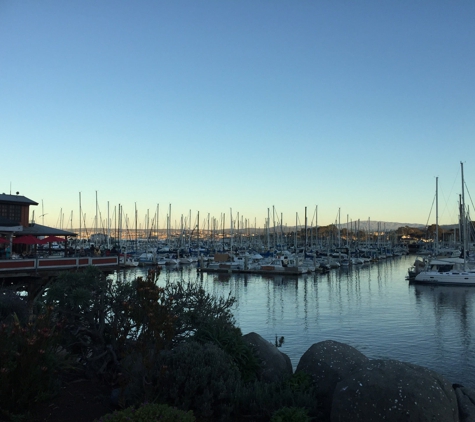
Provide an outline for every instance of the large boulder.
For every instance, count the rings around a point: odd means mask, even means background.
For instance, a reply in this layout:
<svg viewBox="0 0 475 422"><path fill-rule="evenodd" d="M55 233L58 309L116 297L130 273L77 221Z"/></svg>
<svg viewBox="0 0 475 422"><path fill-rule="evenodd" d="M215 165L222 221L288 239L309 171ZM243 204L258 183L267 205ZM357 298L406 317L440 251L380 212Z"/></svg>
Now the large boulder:
<svg viewBox="0 0 475 422"><path fill-rule="evenodd" d="M471 388L466 387L459 385L454 385L454 388L458 403L460 422L475 422L475 390Z"/></svg>
<svg viewBox="0 0 475 422"><path fill-rule="evenodd" d="M264 382L277 382L288 376L293 375L293 368L289 357L283 353L273 344L263 338L258 333L252 332L243 336L243 339L254 348L261 362L262 368L258 378Z"/></svg>
<svg viewBox="0 0 475 422"><path fill-rule="evenodd" d="M452 385L439 374L423 367L393 360L372 360L361 366L339 382L335 388L331 410L331 422L386 421L415 421L420 422L431 421L459 422L457 400Z"/></svg>
<svg viewBox="0 0 475 422"><path fill-rule="evenodd" d="M331 340L327 340L312 345L302 356L297 367L296 372L304 372L308 374L312 377L317 389L317 393L320 399L323 399L326 405L330 404L333 392L338 382L345 378L361 365L370 361L367 357L351 346Z"/></svg>

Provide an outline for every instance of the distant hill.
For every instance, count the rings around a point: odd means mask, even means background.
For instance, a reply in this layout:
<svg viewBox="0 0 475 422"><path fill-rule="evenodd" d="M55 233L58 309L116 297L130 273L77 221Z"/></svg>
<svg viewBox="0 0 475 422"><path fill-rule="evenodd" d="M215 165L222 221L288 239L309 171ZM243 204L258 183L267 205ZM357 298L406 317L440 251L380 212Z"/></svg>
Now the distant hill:
<svg viewBox="0 0 475 422"><path fill-rule="evenodd" d="M425 226L424 224L410 223L386 222L382 221L370 221L370 231L376 231L379 227L383 230L390 231L394 231L401 227L420 228L424 228ZM367 230L368 226L368 221L360 221L360 230ZM341 229L345 229L347 226L345 222L339 225ZM353 228L355 223L353 221Z"/></svg>

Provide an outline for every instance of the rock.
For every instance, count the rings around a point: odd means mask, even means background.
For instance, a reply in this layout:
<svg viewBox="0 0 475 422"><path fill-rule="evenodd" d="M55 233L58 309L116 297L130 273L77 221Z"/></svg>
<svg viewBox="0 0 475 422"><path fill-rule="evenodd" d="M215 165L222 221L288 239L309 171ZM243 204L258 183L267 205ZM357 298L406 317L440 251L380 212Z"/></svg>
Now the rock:
<svg viewBox="0 0 475 422"><path fill-rule="evenodd" d="M339 382L350 374L362 364L366 363L370 360L356 349L348 345L331 340L327 340L312 345L302 356L297 367L296 372L302 371L312 376L317 388L317 393L320 398L323 397L325 402L325 407L330 406L333 392L338 382Z"/></svg>
<svg viewBox="0 0 475 422"><path fill-rule="evenodd" d="M337 384L333 396L331 415L331 422L386 421L414 421L423 422L428 421L455 422L459 421L457 401L452 385L439 374L426 368L394 360L373 360L365 364Z"/></svg>
<svg viewBox="0 0 475 422"><path fill-rule="evenodd" d="M475 422L475 390L467 387L459 386L454 386L454 390L456 395L458 404L460 421L463 422Z"/></svg>
<svg viewBox="0 0 475 422"><path fill-rule="evenodd" d="M254 348L258 356L262 363L262 369L259 375L259 379L264 382L270 383L271 382L277 382L288 376L293 375L293 368L289 357L285 354L279 351L277 347L263 338L259 334L252 332L243 336L243 339Z"/></svg>

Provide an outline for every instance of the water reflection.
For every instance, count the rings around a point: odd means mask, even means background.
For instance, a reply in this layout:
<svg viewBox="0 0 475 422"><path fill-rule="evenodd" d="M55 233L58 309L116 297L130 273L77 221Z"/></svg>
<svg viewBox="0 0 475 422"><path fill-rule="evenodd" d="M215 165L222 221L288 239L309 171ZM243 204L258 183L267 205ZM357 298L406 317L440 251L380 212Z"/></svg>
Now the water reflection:
<svg viewBox="0 0 475 422"><path fill-rule="evenodd" d="M421 306L425 305L424 301L428 303L428 308L433 310L435 316L434 320L439 334L449 322L451 330L457 330L458 339L460 338L465 349L468 352L471 345L473 312L475 300L475 287L452 286L413 285L417 304Z"/></svg>
<svg viewBox="0 0 475 422"><path fill-rule="evenodd" d="M409 285L405 279L407 269L413 262L413 256L390 259L369 265L356 266L323 274L311 274L300 276L265 276L246 274L217 274L197 272L196 267L165 267L160 275L159 284L179 280L201 284L205 290L217 296L234 296L237 300L232 312L243 333L255 331L273 344L275 337L285 336L285 341L281 350L289 356L295 368L300 357L314 342L330 339L343 342L355 347L370 358L388 358L401 360L428 367L445 375L451 381L475 387L475 351L471 341L475 331L473 322L475 303L475 288L436 287ZM146 274L146 269L139 268L116 273L117 280L123 280Z"/></svg>

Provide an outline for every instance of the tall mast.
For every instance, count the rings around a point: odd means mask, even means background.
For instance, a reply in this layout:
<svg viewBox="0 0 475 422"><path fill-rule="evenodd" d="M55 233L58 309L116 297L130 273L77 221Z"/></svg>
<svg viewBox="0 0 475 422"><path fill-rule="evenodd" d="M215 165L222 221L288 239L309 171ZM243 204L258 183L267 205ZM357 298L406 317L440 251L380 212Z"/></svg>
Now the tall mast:
<svg viewBox="0 0 475 422"><path fill-rule="evenodd" d="M307 207L305 207L305 227L304 244L304 259L305 259L307 248Z"/></svg>
<svg viewBox="0 0 475 422"><path fill-rule="evenodd" d="M108 231L107 236L108 234L107 243L107 248L110 249L110 239L111 229L110 218L109 211L110 213L109 206L109 201L107 201L107 223Z"/></svg>
<svg viewBox="0 0 475 422"><path fill-rule="evenodd" d="M81 240L82 222L82 216L81 199L81 192L79 192L79 239Z"/></svg>
<svg viewBox="0 0 475 422"><path fill-rule="evenodd" d="M438 237L439 239L438 230L439 226L438 219L438 177L436 177L436 222L435 241L435 249L434 253L437 254L438 252Z"/></svg>
<svg viewBox="0 0 475 422"><path fill-rule="evenodd" d="M137 218L137 206L135 201L135 250L138 251L138 235Z"/></svg>
<svg viewBox="0 0 475 422"><path fill-rule="evenodd" d="M96 205L95 222L95 232L97 235L98 227L98 203L97 194L97 190L95 191L96 199Z"/></svg>
<svg viewBox="0 0 475 422"><path fill-rule="evenodd" d="M461 217L462 221L463 241L463 251L464 267L465 272L466 270L466 260L468 245L467 229L466 218L465 202L464 195L464 179L463 164L461 161L461 179L462 183L461 200L461 208L462 212Z"/></svg>

